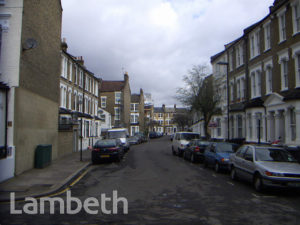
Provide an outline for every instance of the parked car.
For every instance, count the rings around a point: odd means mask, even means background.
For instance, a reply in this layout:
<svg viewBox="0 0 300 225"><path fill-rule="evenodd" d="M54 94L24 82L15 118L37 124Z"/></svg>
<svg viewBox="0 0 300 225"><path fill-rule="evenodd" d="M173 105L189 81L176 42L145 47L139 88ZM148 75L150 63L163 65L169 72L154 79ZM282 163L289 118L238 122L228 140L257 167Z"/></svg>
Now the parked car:
<svg viewBox="0 0 300 225"><path fill-rule="evenodd" d="M300 187L300 165L297 161L288 151L281 147L268 146L254 145L244 145L239 148L237 152L230 157L231 169L231 178L234 180L240 179L239 178L247 180L253 183L256 190L260 191L268 186L293 187Z"/></svg>
<svg viewBox="0 0 300 225"><path fill-rule="evenodd" d="M128 140L130 145L134 145L142 143L141 142L140 138L137 136L132 136L131 138L130 136Z"/></svg>
<svg viewBox="0 0 300 225"><path fill-rule="evenodd" d="M124 149L122 143L119 139L104 139L102 140L98 140L93 147L91 154L92 163L94 164L99 163L106 160L113 160L119 162L123 158L124 154Z"/></svg>
<svg viewBox="0 0 300 225"><path fill-rule="evenodd" d="M130 145L128 141L129 136L128 129L126 128L112 128L114 129L110 129L107 131L107 135L108 139L114 139L118 138L121 142L123 146L125 151L128 151L130 149Z"/></svg>
<svg viewBox="0 0 300 225"><path fill-rule="evenodd" d="M150 133L149 131L149 138L151 139L159 137L158 136L156 132L155 131L151 131Z"/></svg>
<svg viewBox="0 0 300 225"><path fill-rule="evenodd" d="M220 172L220 170L230 170L230 166L229 159L230 155L234 153L234 144L225 142L211 142L206 148L204 154L204 159L203 164L204 162L204 167L213 166L213 167L216 172Z"/></svg>
<svg viewBox="0 0 300 225"><path fill-rule="evenodd" d="M209 144L211 142L200 140L202 139L195 139L191 141L190 142L187 147L183 154L184 159L190 160L192 162L196 162L203 161L204 157L203 152L204 154L205 149Z"/></svg>
<svg viewBox="0 0 300 225"><path fill-rule="evenodd" d="M148 140L145 134L141 132L137 133L136 132L135 136L139 137L141 144L143 142L147 142Z"/></svg>
<svg viewBox="0 0 300 225"><path fill-rule="evenodd" d="M199 139L200 137L201 136L197 133L189 132L176 132L174 138L172 142L172 151L173 155L183 156L182 155L190 141L194 139Z"/></svg>

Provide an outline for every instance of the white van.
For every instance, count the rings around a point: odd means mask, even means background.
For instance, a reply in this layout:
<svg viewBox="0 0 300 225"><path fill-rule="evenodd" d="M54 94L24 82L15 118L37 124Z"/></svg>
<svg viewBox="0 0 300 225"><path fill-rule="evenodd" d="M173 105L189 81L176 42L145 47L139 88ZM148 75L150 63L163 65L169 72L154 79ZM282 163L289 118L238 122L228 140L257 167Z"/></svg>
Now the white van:
<svg viewBox="0 0 300 225"><path fill-rule="evenodd" d="M191 140L196 139L200 139L200 137L199 133L187 132L177 132L174 137L172 141L172 152L175 156L176 155L182 156L184 151Z"/></svg>
<svg viewBox="0 0 300 225"><path fill-rule="evenodd" d="M128 141L129 135L128 129L126 128L112 128L114 129L109 129L107 132L107 138L110 139L120 139L120 142L121 140L123 147L124 145L124 150L127 151L130 149L130 146Z"/></svg>

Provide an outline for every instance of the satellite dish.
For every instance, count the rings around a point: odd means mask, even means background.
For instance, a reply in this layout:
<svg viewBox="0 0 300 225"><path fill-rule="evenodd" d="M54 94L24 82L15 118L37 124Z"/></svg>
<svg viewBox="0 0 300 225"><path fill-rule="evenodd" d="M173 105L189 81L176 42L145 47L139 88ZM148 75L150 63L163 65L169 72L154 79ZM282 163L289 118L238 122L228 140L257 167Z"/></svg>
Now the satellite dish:
<svg viewBox="0 0 300 225"><path fill-rule="evenodd" d="M35 48L37 46L37 42L36 40L32 38L28 38L23 45L23 49L24 51L27 50Z"/></svg>

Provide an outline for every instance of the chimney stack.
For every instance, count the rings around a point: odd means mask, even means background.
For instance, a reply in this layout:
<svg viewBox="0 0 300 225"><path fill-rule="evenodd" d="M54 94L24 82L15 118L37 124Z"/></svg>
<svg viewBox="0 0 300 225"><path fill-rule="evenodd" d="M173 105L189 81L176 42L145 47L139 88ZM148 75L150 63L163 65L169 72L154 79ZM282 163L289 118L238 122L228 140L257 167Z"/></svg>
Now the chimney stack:
<svg viewBox="0 0 300 225"><path fill-rule="evenodd" d="M84 66L84 61L82 56L78 56L76 59L76 60L80 65Z"/></svg>
<svg viewBox="0 0 300 225"><path fill-rule="evenodd" d="M125 72L124 77L124 81L126 82L130 81L129 80L128 72Z"/></svg>
<svg viewBox="0 0 300 225"><path fill-rule="evenodd" d="M63 40L61 44L61 49L66 52L67 52L67 50L68 46L66 42L66 38L63 38Z"/></svg>

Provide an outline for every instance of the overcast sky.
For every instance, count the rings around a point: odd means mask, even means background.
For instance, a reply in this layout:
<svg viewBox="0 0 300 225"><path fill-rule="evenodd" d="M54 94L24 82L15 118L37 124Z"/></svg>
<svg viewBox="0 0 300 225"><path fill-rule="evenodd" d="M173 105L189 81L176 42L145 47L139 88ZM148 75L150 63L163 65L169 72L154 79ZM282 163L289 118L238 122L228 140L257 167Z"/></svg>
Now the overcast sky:
<svg viewBox="0 0 300 225"><path fill-rule="evenodd" d="M156 106L161 106L161 104L172 105L176 103L180 105L174 98L177 88L183 85L182 78L193 65L202 64L210 64L210 57L223 50L225 44L234 40L241 36L244 29L266 16L274 0L83 0L62 0L63 12L62 37L67 39L69 53L76 56L83 56L87 68L97 76L105 80L123 80L123 70L128 72L130 80L131 92L138 93L141 87L147 93L151 93Z"/></svg>

